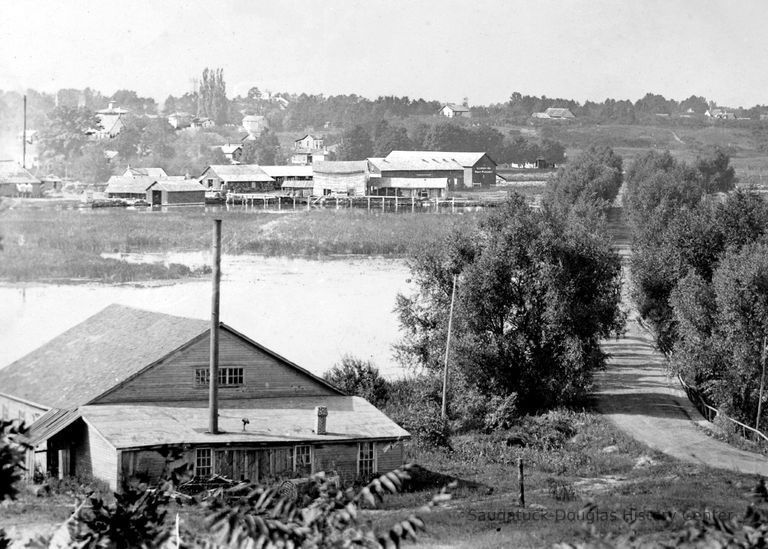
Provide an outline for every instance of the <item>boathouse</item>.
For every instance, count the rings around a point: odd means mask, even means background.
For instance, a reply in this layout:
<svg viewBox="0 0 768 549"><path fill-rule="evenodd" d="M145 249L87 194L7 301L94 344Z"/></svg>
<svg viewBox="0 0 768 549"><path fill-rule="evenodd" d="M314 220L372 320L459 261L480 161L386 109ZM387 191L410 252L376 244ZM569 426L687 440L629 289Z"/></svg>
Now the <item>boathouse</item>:
<svg viewBox="0 0 768 549"><path fill-rule="evenodd" d="M140 474L154 480L170 470L186 466L199 478L217 474L237 480L265 481L303 477L322 470L335 471L345 481L395 469L403 463L402 441L410 435L363 398L346 396L330 384L221 322L219 326L219 434L207 432L210 322L112 305L0 371L0 401L3 417L31 421L28 469L55 476L91 476L105 480L116 490L126 478Z"/></svg>
<svg viewBox="0 0 768 549"><path fill-rule="evenodd" d="M198 181L193 179L183 180L172 180L159 180L151 184L146 191L146 200L153 206L196 205L205 205L205 189Z"/></svg>
<svg viewBox="0 0 768 549"><path fill-rule="evenodd" d="M147 195L147 189L160 179L155 177L143 176L111 176L108 181L105 191L106 198L136 200L145 200Z"/></svg>
<svg viewBox="0 0 768 549"><path fill-rule="evenodd" d="M241 164L237 165L209 165L198 178L205 189L211 191L225 191L239 193L247 193L268 192L276 189L275 180L271 177L259 166L255 164Z"/></svg>

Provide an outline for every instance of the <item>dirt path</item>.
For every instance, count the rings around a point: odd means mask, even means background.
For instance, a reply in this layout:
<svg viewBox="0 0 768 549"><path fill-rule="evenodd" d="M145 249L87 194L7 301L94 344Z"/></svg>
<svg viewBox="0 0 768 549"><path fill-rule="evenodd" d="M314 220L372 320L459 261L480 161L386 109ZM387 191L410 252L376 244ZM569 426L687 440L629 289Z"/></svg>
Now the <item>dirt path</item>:
<svg viewBox="0 0 768 549"><path fill-rule="evenodd" d="M768 476L768 457L740 450L709 436L702 428L712 428L688 399L676 380L667 376L662 355L654 348L652 336L638 321L636 311L631 309L625 337L603 342L603 349L611 355L607 370L596 375L596 396L598 409L627 434L657 450L681 460L744 473ZM629 308L628 297L624 291L625 306Z"/></svg>

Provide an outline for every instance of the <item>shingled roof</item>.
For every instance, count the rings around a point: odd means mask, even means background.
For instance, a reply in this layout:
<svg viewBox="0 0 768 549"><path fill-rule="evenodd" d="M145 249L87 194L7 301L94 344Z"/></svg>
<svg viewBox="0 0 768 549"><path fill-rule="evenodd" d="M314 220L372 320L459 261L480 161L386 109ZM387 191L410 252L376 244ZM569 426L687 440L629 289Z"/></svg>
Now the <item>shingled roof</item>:
<svg viewBox="0 0 768 549"><path fill-rule="evenodd" d="M208 171L212 171L221 179L226 182L268 182L275 181L261 167L255 164L241 164L237 165L228 164L224 165L209 165L198 179L202 179Z"/></svg>
<svg viewBox="0 0 768 549"><path fill-rule="evenodd" d="M74 408L87 403L146 367L154 363L208 330L211 326L208 321L174 316L117 305L112 305L60 335L38 349L0 370L0 393L24 399L48 408Z"/></svg>

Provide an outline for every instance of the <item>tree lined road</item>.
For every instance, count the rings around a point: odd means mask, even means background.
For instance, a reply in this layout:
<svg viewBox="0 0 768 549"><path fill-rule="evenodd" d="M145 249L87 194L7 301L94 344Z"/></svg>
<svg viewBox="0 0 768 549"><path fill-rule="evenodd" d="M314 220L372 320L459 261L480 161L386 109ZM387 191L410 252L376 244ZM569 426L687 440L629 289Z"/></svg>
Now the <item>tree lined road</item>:
<svg viewBox="0 0 768 549"><path fill-rule="evenodd" d="M626 332L622 338L602 341L601 349L610 354L606 370L595 375L596 390L594 394L598 410L612 421L624 432L652 448L683 461L750 474L768 475L768 457L738 449L709 435L704 429L713 428L691 403L675 378L667 375L663 355L655 349L653 337L638 321L638 314L630 298L628 288L628 274L625 267L622 301L629 314ZM625 258L630 254L627 229L620 220L619 212L615 212L610 224L619 253Z"/></svg>

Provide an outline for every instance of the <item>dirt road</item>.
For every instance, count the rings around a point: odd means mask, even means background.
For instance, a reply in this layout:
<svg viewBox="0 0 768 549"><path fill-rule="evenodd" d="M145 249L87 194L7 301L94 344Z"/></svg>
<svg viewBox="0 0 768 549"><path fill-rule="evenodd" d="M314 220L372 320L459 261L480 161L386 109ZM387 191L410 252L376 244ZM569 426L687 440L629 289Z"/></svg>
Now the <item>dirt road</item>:
<svg viewBox="0 0 768 549"><path fill-rule="evenodd" d="M629 435L655 449L681 460L744 473L768 476L768 457L737 449L708 435L704 429L710 427L679 386L677 380L667 376L662 355L654 349L652 337L638 322L634 310L630 315L627 332L622 339L603 341L603 349L611 355L607 370L596 375L596 396L598 409Z"/></svg>

